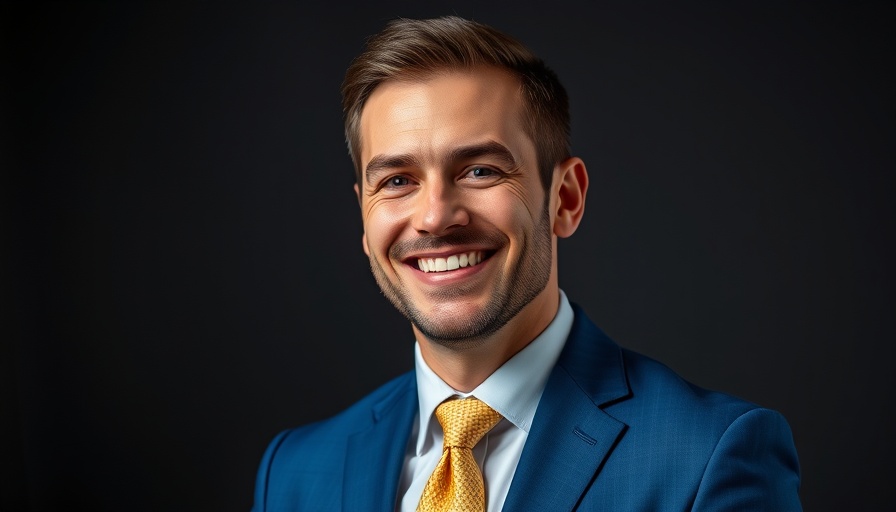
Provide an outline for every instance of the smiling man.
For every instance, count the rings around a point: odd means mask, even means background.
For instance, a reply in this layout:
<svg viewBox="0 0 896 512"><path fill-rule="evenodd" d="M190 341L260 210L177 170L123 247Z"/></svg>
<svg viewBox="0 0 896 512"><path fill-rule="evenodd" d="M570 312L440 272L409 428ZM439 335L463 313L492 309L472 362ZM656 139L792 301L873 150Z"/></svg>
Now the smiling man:
<svg viewBox="0 0 896 512"><path fill-rule="evenodd" d="M365 228L364 243L377 282L394 305L410 319L425 362L452 387L468 393L542 332L555 316L559 302L554 235L567 236L574 231L583 211L587 175L581 159L569 158L557 164L556 176L546 191L539 177L536 148L520 121L524 115L518 79L505 71L483 65L464 70L439 70L427 78L415 81L393 80L378 86L367 99L360 121L361 158L365 172L357 188ZM567 204L560 204L561 187Z"/></svg>
<svg viewBox="0 0 896 512"><path fill-rule="evenodd" d="M789 427L779 414L723 394L696 388L653 360L618 347L567 300L558 285L557 240L573 234L582 218L589 179L583 160L570 155L568 144L569 115L565 91L552 71L516 41L484 25L451 17L432 20L396 20L368 41L366 49L349 67L343 87L346 135L357 174L356 190L364 227L363 245L376 280L388 299L410 320L416 340L416 370L388 383L335 418L278 434L263 457L256 487L255 510L402 510L799 510L797 461Z"/></svg>

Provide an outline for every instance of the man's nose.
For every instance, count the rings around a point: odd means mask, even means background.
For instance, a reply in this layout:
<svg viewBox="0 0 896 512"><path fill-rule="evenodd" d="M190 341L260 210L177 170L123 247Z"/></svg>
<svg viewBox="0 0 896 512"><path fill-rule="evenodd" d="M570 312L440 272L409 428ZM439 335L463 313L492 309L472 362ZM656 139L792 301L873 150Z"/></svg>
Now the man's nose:
<svg viewBox="0 0 896 512"><path fill-rule="evenodd" d="M426 184L418 196L412 221L413 228L419 232L439 236L457 227L466 226L470 221L469 213L464 204L463 197L459 190L449 184L437 183Z"/></svg>

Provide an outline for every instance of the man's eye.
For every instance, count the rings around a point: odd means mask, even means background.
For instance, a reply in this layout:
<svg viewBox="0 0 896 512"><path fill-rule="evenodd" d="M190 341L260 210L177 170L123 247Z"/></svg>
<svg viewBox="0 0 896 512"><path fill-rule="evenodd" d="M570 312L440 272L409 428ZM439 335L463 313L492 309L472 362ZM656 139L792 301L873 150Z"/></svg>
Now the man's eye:
<svg viewBox="0 0 896 512"><path fill-rule="evenodd" d="M470 170L468 174L472 177L479 178L489 177L495 175L496 171L490 168L484 167L475 167Z"/></svg>
<svg viewBox="0 0 896 512"><path fill-rule="evenodd" d="M405 186L409 184L409 179L404 176L394 176L389 178L386 184L386 187L392 188Z"/></svg>

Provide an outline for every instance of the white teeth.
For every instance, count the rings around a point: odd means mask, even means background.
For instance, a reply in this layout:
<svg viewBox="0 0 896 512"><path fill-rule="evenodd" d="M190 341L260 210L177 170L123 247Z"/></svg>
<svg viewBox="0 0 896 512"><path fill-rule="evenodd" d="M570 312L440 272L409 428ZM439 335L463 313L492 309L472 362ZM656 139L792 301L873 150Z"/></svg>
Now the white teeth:
<svg viewBox="0 0 896 512"><path fill-rule="evenodd" d="M418 265L419 269L424 272L440 272L453 270L469 266L474 266L482 261L482 253L479 251L471 251L471 252L452 255L446 258L418 258Z"/></svg>

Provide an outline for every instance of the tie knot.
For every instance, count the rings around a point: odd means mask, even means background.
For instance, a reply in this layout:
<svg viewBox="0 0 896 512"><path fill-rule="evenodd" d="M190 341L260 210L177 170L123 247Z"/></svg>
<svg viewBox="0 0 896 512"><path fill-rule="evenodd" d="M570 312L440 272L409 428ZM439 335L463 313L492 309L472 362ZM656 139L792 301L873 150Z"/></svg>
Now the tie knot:
<svg viewBox="0 0 896 512"><path fill-rule="evenodd" d="M470 397L465 399L452 399L444 402L437 407L435 414L443 429L445 447L462 447L472 449L486 433L490 430L502 419L501 415L486 404L475 398Z"/></svg>

